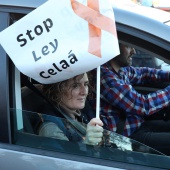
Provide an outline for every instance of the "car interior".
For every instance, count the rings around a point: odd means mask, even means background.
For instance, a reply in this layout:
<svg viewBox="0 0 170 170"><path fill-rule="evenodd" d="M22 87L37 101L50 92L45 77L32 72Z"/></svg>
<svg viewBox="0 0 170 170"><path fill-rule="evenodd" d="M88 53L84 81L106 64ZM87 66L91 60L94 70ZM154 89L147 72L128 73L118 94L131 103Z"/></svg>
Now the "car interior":
<svg viewBox="0 0 170 170"><path fill-rule="evenodd" d="M41 90L41 84L30 78L26 76L21 73L13 66L15 69L15 78L17 81L17 84L15 84L17 90L15 90L17 93L18 99L16 103L20 106L20 109L11 109L12 118L14 127L15 127L13 133L13 142L16 144L22 145L26 145L39 148L40 142L41 144L43 140L43 145L40 147L44 148L56 150L52 141L57 141L54 139L50 139L46 137L38 136L35 129L38 125L38 124L44 122L47 116L51 117L51 115L47 115L46 113L43 113L42 109L44 105L48 104L48 102L43 98ZM135 87L137 91L141 93L146 94L155 90L159 89L159 85L156 89L156 87L149 86L151 87ZM151 117L145 119L165 119L167 115L163 114L162 114L165 110L166 109L162 109L159 113ZM140 152L138 148L142 148L132 140L130 141L131 145L135 143L132 150L132 145L130 151L136 151ZM134 57L135 59L141 57L144 61L145 59L146 54L142 55L141 56L141 52L139 52L138 51ZM148 150L146 149L141 149L141 152L144 152L155 153L155 151ZM56 148L61 151L59 148L63 149L63 144L67 143L67 141L62 142L58 140L61 146L62 144L62 147ZM126 148L126 147L123 149L123 145L122 147L120 144L118 148L121 150L127 149ZM70 149L64 147L64 150L68 152ZM55 118L52 119L61 119L63 122L62 118L55 117ZM31 137L32 144L31 142L30 144L30 140L26 139L29 138ZM133 66L135 66L135 64L136 60L134 60ZM149 60L152 60L152 57L150 57ZM147 59L145 60L148 60L148 56L147 54ZM160 154L157 151L156 154ZM13 65L12 62L11 60L11 65ZM116 140L112 142L115 143ZM134 147L134 146L138 146L139 147ZM136 66L139 67L139 65ZM119 143L121 143L120 140ZM170 108L165 108L168 109Z"/></svg>

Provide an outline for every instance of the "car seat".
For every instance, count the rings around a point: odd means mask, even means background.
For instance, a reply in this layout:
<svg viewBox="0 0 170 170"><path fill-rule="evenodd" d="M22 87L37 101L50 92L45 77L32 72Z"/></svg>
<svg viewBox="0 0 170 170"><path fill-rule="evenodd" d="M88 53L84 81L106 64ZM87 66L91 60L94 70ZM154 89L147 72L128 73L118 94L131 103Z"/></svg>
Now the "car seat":
<svg viewBox="0 0 170 170"><path fill-rule="evenodd" d="M41 117L42 109L45 103L45 102L41 96L40 96L30 89L27 87L25 86L21 88L22 102L23 124L23 128L24 132L33 133L31 134L36 134L36 130L39 125L42 121ZM36 85L36 88L40 89L40 85Z"/></svg>
<svg viewBox="0 0 170 170"><path fill-rule="evenodd" d="M21 90L22 100L22 106L23 110L25 110L35 112L40 112L40 113L42 112L42 108L45 102L42 97L37 94L27 87L25 85L24 88L23 86ZM36 85L35 87L39 89L40 89L40 85Z"/></svg>

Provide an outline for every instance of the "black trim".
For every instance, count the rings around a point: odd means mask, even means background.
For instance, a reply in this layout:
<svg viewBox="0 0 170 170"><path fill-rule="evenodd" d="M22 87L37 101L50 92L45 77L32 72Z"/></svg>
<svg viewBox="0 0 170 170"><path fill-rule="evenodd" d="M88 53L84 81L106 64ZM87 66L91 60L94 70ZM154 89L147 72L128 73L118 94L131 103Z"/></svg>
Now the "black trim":
<svg viewBox="0 0 170 170"><path fill-rule="evenodd" d="M10 119L9 102L9 82L8 78L9 78L8 66L9 59L6 55L6 53L0 45L0 48L0 85L0 122L0 133L1 131L0 140L2 142L11 143L11 134ZM7 27L9 24L9 14L7 13L0 13L0 31Z"/></svg>

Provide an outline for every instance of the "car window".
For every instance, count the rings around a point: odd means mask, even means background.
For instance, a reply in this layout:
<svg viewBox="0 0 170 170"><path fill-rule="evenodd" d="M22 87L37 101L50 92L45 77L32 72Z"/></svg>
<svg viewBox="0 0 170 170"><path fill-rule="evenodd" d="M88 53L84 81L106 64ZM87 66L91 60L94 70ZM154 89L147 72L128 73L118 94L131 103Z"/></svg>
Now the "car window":
<svg viewBox="0 0 170 170"><path fill-rule="evenodd" d="M166 70L170 70L170 65L157 57L153 55L138 49L135 49L136 53L136 54L133 55L132 62L132 66L137 67L147 67L159 69Z"/></svg>
<svg viewBox="0 0 170 170"><path fill-rule="evenodd" d="M161 153L136 141L115 133L109 131L105 131L104 140L100 145L95 146L83 144L82 142L78 142L58 139L50 137L44 137L37 134L37 130L41 123L51 121L59 125L63 132L68 128L62 129L62 125L66 124L69 124L70 128L75 129L73 125L65 119L60 118L34 112L26 111L22 110L10 109L10 112L13 118L13 142L15 145L28 146L33 148L37 148L45 150L50 150L58 152L62 152L91 157L103 159L114 160L118 161L138 164L143 165L150 165L159 167L159 161L154 161L162 159L164 163L164 167L169 167L169 159L165 159ZM23 128L18 128L18 124L21 120L23 124ZM17 114L22 115L22 119L18 120L17 118Z"/></svg>

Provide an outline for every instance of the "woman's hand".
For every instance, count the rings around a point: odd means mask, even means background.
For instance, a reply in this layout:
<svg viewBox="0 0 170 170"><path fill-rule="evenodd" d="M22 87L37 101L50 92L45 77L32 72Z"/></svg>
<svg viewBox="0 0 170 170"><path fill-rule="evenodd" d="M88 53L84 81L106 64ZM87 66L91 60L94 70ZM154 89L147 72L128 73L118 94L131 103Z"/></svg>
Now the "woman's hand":
<svg viewBox="0 0 170 170"><path fill-rule="evenodd" d="M87 125L86 135L84 143L91 145L96 145L100 142L102 141L103 133L103 127L102 129L103 124L101 120L97 118L93 118Z"/></svg>

